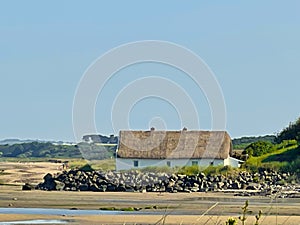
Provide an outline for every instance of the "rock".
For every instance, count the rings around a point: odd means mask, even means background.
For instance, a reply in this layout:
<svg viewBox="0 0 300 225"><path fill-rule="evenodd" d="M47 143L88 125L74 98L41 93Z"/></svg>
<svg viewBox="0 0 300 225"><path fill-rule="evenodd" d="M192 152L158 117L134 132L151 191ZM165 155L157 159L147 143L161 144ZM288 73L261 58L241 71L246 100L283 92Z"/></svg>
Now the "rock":
<svg viewBox="0 0 300 225"><path fill-rule="evenodd" d="M47 190L51 191L52 190L56 190L56 185L54 181L53 176L49 173L45 175L44 178L44 183L43 183L37 186L39 187L39 188L43 190Z"/></svg>
<svg viewBox="0 0 300 225"><path fill-rule="evenodd" d="M125 187L126 192L135 192L136 190L132 187Z"/></svg>
<svg viewBox="0 0 300 225"><path fill-rule="evenodd" d="M36 188L34 186L28 183L26 183L22 186L22 190L33 190Z"/></svg>
<svg viewBox="0 0 300 225"><path fill-rule="evenodd" d="M73 186L72 186L70 190L73 191L77 191L78 190L77 187Z"/></svg>
<svg viewBox="0 0 300 225"><path fill-rule="evenodd" d="M45 182L53 179L52 174L48 173L43 177L43 178Z"/></svg>
<svg viewBox="0 0 300 225"><path fill-rule="evenodd" d="M225 183L223 182L218 182L217 184L217 188L218 188L222 189L225 185Z"/></svg>
<svg viewBox="0 0 300 225"><path fill-rule="evenodd" d="M166 192L173 193L174 191L173 187L168 186L167 188L166 186Z"/></svg>
<svg viewBox="0 0 300 225"><path fill-rule="evenodd" d="M257 187L253 185L250 185L246 187L246 190L257 190Z"/></svg>
<svg viewBox="0 0 300 225"><path fill-rule="evenodd" d="M231 189L241 189L241 184L239 182L235 182L231 184Z"/></svg>
<svg viewBox="0 0 300 225"><path fill-rule="evenodd" d="M281 173L274 171L260 170L259 173L240 172L235 175L212 175L206 176L203 172L196 175L189 176L180 174L174 174L158 173L134 171L122 172L124 173L109 171L110 172L96 171L89 172L77 170L68 170L54 176L48 173L44 177L44 182L39 184L36 188L43 190L87 191L93 191L100 192L105 191L132 192L136 191L147 192L168 192L172 193L181 192L202 192L231 189L236 189L257 190L267 194L273 194L283 190L292 191L296 191L295 187L298 181L290 178L292 177L296 178L295 174ZM24 190L31 190L35 188L26 183L22 188Z"/></svg>
<svg viewBox="0 0 300 225"><path fill-rule="evenodd" d="M90 187L90 191L97 192L101 191L97 185L98 184L92 184Z"/></svg>
<svg viewBox="0 0 300 225"><path fill-rule="evenodd" d="M118 186L116 189L117 192L126 192L126 190L125 186Z"/></svg>
<svg viewBox="0 0 300 225"><path fill-rule="evenodd" d="M202 172L200 173L199 173L198 177L200 177L200 179L206 178L206 175Z"/></svg>
<svg viewBox="0 0 300 225"><path fill-rule="evenodd" d="M54 181L55 185L55 189L60 191L64 190L65 186L66 185L62 182L56 180Z"/></svg>
<svg viewBox="0 0 300 225"><path fill-rule="evenodd" d="M194 187L189 190L192 192L198 192L199 188L198 187Z"/></svg>
<svg viewBox="0 0 300 225"><path fill-rule="evenodd" d="M89 186L86 184L83 184L79 185L78 189L81 191L88 191L89 190Z"/></svg>
<svg viewBox="0 0 300 225"><path fill-rule="evenodd" d="M114 185L110 184L107 186L107 187L106 191L111 192L112 192L116 191L116 187Z"/></svg>

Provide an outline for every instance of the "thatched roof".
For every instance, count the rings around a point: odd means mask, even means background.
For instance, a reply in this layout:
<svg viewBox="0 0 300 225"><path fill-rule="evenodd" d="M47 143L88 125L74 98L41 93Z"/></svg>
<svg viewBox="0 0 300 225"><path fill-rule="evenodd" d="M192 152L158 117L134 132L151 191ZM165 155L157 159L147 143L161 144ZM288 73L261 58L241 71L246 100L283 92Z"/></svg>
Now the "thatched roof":
<svg viewBox="0 0 300 225"><path fill-rule="evenodd" d="M188 131L185 129L181 131L157 131L153 130L147 131L120 131L119 138L118 157L123 158L159 159L189 159L187 158L196 159L206 158L213 159L226 159L231 154L232 148L231 138L226 131Z"/></svg>

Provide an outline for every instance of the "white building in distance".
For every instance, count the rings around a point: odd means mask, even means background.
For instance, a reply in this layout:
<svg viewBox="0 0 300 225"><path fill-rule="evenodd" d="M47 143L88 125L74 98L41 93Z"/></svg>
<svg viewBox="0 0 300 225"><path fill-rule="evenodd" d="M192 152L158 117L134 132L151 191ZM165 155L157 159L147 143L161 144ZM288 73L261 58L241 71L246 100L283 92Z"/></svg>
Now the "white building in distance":
<svg viewBox="0 0 300 225"><path fill-rule="evenodd" d="M154 166L162 166L177 167L196 165L205 167L208 166L226 166L239 167L243 161L237 159L230 156L232 152L232 143L229 134L225 131L189 131L185 128L180 131L156 131L153 127L151 130L145 131L120 131L119 136L119 141L116 160L116 170L125 170L149 167Z"/></svg>

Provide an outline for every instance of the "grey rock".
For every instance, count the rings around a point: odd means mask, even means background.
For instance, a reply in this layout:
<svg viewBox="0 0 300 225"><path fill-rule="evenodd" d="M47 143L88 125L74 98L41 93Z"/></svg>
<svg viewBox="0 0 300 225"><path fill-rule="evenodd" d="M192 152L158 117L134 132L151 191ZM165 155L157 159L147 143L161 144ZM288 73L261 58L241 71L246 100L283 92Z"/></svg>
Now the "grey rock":
<svg viewBox="0 0 300 225"><path fill-rule="evenodd" d="M57 180L54 181L55 185L55 189L61 191L62 189L63 191L65 187L65 183L61 182Z"/></svg>

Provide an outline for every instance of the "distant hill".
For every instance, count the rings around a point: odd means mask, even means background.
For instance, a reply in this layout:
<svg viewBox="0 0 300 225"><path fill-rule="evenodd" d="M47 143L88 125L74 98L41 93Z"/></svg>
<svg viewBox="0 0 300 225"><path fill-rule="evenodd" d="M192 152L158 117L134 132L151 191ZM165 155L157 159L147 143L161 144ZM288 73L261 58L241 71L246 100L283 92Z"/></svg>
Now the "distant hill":
<svg viewBox="0 0 300 225"><path fill-rule="evenodd" d="M116 146L105 146L97 144L83 143L78 143L77 145L55 144L48 142L44 143L38 142L32 142L28 143L14 144L10 145L8 144L0 145L0 155L3 159L4 157L23 158L81 158L83 157L89 159L105 159L110 158L115 155Z"/></svg>
<svg viewBox="0 0 300 225"><path fill-rule="evenodd" d="M23 140L22 139L18 139L10 138L12 139L8 139L0 140L0 145L11 145L15 144L30 143L35 142L44 143L61 144L74 144L70 142L58 141L52 141L40 140L36 139L36 140L27 139Z"/></svg>
<svg viewBox="0 0 300 225"><path fill-rule="evenodd" d="M83 157L87 159L105 159L113 157L117 148L118 138L113 135L107 136L95 134L96 135L85 135L83 138L83 142L76 144L70 142L56 141L31 140L29 139L25 140L15 139L6 139L0 141L0 157L25 158L81 158Z"/></svg>
<svg viewBox="0 0 300 225"><path fill-rule="evenodd" d="M91 134L89 135L84 135L82 139L83 139L84 142L92 143L96 143L111 144L117 144L118 142L118 137L113 135L107 136L102 135L98 134Z"/></svg>
<svg viewBox="0 0 300 225"><path fill-rule="evenodd" d="M12 139L6 139L4 140L0 140L0 145L11 145L15 144L28 143L36 141L39 141L37 140L31 140L27 139L29 140Z"/></svg>
<svg viewBox="0 0 300 225"><path fill-rule="evenodd" d="M273 144L276 142L276 136L274 135L266 135L264 136L256 136L244 137L232 139L233 148L236 149L243 149L247 147L249 145L255 142L261 141L265 141L269 142Z"/></svg>

